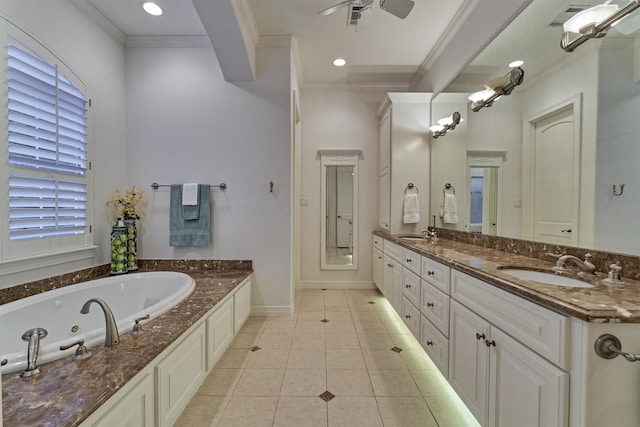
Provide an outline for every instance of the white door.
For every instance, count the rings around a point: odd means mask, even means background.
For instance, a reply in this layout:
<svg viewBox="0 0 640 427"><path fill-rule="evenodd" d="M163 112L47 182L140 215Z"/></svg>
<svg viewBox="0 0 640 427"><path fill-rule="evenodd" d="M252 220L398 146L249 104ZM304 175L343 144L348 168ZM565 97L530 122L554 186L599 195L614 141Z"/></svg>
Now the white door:
<svg viewBox="0 0 640 427"><path fill-rule="evenodd" d="M337 168L337 180L336 184L337 188L337 246L351 249L352 245L352 231L353 209L353 166L342 166Z"/></svg>
<svg viewBox="0 0 640 427"><path fill-rule="evenodd" d="M533 236L535 240L561 244L577 244L577 217L579 186L579 152L575 138L574 108L570 105L534 123L533 160L533 207L534 223Z"/></svg>

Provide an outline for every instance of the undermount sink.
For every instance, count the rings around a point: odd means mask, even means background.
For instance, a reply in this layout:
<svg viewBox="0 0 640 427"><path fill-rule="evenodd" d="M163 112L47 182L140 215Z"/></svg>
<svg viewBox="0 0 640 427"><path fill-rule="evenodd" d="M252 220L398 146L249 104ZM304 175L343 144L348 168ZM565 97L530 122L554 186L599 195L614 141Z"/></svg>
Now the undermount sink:
<svg viewBox="0 0 640 427"><path fill-rule="evenodd" d="M499 267L499 271L520 279L533 281L549 285L565 287L589 288L594 287L594 285L569 277L550 272L530 269L525 269L514 267Z"/></svg>
<svg viewBox="0 0 640 427"><path fill-rule="evenodd" d="M425 240L423 237L410 235L402 235L397 237L401 239L401 240L418 241L423 241Z"/></svg>

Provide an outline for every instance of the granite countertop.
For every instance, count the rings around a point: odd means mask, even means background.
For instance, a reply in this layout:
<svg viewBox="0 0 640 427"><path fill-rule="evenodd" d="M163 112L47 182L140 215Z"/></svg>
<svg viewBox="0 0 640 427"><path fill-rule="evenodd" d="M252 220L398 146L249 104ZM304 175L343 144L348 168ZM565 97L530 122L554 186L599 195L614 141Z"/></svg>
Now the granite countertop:
<svg viewBox="0 0 640 427"><path fill-rule="evenodd" d="M128 331L120 331L120 343L116 346L108 348L101 345L90 348L92 355L89 359L75 362L68 357L42 365L42 374L22 380L19 376L19 372L2 375L2 399L4 424L8 426L32 426L36 425L59 426L77 426L154 359L182 334L251 274L251 270L220 271L204 270L188 270L183 272L193 277L196 282L195 289L189 297L165 313L144 323L142 334L134 336Z"/></svg>
<svg viewBox="0 0 640 427"><path fill-rule="evenodd" d="M374 234L440 262L505 290L551 309L585 321L597 323L640 323L640 281L623 277L624 285L610 285L601 281L608 276L600 271L596 273L597 277L593 279L584 279L577 276L578 269L568 265L572 272L562 274L591 283L594 287L582 288L548 285L533 281L519 279L500 271L498 266L514 266L535 269L544 269L554 273L551 269L556 263L552 260L548 261L441 238L434 241L408 241L382 231L376 231Z"/></svg>

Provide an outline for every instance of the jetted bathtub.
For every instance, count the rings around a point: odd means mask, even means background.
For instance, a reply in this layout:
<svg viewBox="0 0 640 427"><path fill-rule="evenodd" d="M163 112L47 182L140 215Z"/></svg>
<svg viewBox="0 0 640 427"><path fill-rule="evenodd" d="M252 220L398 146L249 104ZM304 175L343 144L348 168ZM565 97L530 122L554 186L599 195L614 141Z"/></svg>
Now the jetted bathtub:
<svg viewBox="0 0 640 427"><path fill-rule="evenodd" d="M82 338L88 348L104 344L105 334L105 322L104 313L98 304L91 304L89 314L81 314L80 310L85 302L92 298L99 298L105 301L111 309L117 323L120 334L130 332L134 324L134 319L149 315L152 319L167 311L190 295L195 287L195 281L187 274L175 272L143 272L103 278L68 286L5 304L0 306L0 359L7 359L8 363L2 369L2 374L26 369L28 342L22 341L22 336L26 331L37 327L47 329L48 335L40 341L38 365L72 355L77 347L62 351L58 348L62 345L67 345Z"/></svg>

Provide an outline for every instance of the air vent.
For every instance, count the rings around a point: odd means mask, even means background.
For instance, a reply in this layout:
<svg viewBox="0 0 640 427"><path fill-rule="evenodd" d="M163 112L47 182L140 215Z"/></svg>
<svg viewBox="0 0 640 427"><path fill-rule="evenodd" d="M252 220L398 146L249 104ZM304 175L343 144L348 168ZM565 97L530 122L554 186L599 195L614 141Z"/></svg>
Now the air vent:
<svg viewBox="0 0 640 427"><path fill-rule="evenodd" d="M351 4L349 8L348 18L347 25L351 25L353 26L357 25L358 21L360 18L361 11L364 9L364 5L357 5Z"/></svg>
<svg viewBox="0 0 640 427"><path fill-rule="evenodd" d="M561 26L568 20L576 14L591 7L590 5L569 5L566 10L561 13L552 20L547 26L553 27L557 27Z"/></svg>

